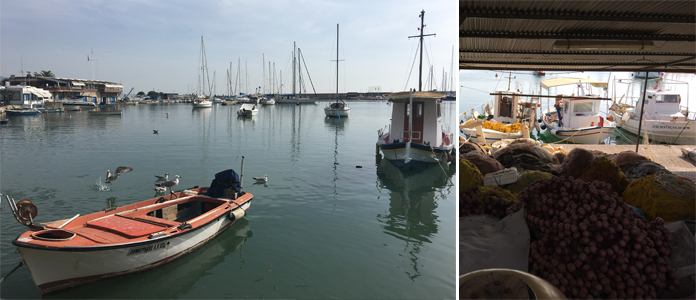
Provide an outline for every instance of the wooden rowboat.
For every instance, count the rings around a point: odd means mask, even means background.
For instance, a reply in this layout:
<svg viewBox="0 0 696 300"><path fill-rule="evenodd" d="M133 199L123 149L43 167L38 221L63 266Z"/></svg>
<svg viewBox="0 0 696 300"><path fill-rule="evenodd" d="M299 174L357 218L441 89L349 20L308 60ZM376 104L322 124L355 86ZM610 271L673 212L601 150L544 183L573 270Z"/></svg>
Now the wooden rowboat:
<svg viewBox="0 0 696 300"><path fill-rule="evenodd" d="M18 249L35 283L43 294L107 278L151 269L180 257L201 246L244 216L250 205L253 195L242 191L236 174L232 169L217 174L211 187L194 188L162 197L147 200L82 216L77 216L67 221L63 220L40 226L34 225L33 220L38 210L30 201L23 200L15 204L13 200L7 198L18 221L33 228L18 237L12 242ZM237 188L232 188L234 179L228 178L236 178Z"/></svg>

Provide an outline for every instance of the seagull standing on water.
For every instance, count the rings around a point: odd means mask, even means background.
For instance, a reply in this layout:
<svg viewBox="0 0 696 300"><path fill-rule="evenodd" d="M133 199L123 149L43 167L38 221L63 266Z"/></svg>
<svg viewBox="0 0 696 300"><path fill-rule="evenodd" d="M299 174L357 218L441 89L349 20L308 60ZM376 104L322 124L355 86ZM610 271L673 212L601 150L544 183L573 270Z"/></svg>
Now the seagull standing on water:
<svg viewBox="0 0 696 300"><path fill-rule="evenodd" d="M178 185L180 176L176 174L173 180L166 181L162 183L158 184L154 184L157 185L155 186L168 188L170 189L170 193L174 193L172 192L172 188L176 187Z"/></svg>
<svg viewBox="0 0 696 300"><path fill-rule="evenodd" d="M267 176L268 175L264 174L264 177L253 177L253 179L260 183L263 182L267 182L268 180Z"/></svg>
<svg viewBox="0 0 696 300"><path fill-rule="evenodd" d="M132 168L128 167L121 166L117 168L116 169L114 173L115 174L111 174L110 170L107 170L106 180L105 183L113 184L112 182L117 179L120 174L129 172L133 170Z"/></svg>
<svg viewBox="0 0 696 300"><path fill-rule="evenodd" d="M168 173L165 173L165 175L153 175L157 178L159 179L157 180L166 180L164 181L168 180Z"/></svg>

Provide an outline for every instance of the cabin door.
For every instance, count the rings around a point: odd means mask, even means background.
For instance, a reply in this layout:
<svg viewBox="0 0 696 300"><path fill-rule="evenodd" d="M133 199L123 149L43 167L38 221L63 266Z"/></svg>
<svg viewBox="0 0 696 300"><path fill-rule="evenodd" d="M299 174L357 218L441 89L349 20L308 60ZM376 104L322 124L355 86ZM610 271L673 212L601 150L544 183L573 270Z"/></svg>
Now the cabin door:
<svg viewBox="0 0 696 300"><path fill-rule="evenodd" d="M424 109L424 102L417 102L413 101L413 108L410 107L410 104L406 104L407 109L405 110L404 121L404 134L402 135L404 142L409 142L409 136L408 132L409 126L409 113L413 113L412 124L412 132L410 141L417 143L423 143Z"/></svg>

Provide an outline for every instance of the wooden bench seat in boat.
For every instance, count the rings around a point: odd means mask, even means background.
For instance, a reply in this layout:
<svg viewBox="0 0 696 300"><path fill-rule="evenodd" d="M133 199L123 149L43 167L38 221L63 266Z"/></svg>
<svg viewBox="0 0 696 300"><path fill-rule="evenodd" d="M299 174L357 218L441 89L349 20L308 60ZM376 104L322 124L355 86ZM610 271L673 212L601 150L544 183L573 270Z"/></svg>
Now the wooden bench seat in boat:
<svg viewBox="0 0 696 300"><path fill-rule="evenodd" d="M164 224L158 225L141 221L136 219L118 215L114 215L102 218L101 218L87 222L86 225L90 227L106 230L118 233L130 238L140 237L164 230L168 227L164 223L165 220L159 219L158 222ZM145 216L140 216L137 218L142 218ZM157 219L159 218L152 218Z"/></svg>

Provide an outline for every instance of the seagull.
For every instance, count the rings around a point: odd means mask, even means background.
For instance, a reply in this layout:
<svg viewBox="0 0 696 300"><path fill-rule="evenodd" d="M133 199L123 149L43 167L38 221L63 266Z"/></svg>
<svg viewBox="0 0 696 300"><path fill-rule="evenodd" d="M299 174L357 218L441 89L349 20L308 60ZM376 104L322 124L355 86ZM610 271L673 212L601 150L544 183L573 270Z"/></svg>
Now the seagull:
<svg viewBox="0 0 696 300"><path fill-rule="evenodd" d="M153 130L153 134L158 134L158 130Z"/></svg>
<svg viewBox="0 0 696 300"><path fill-rule="evenodd" d="M153 175L157 178L159 179L157 180L166 180L164 181L168 180L168 173L165 173L165 175Z"/></svg>
<svg viewBox="0 0 696 300"><path fill-rule="evenodd" d="M162 183L158 184L154 184L157 185L155 186L168 188L170 189L170 193L174 193L172 192L172 188L176 187L178 185L180 176L176 174L173 180L166 181Z"/></svg>
<svg viewBox="0 0 696 300"><path fill-rule="evenodd" d="M264 174L264 177L253 177L253 179L260 183L261 182L267 182L268 180L267 176L268 175Z"/></svg>
<svg viewBox="0 0 696 300"><path fill-rule="evenodd" d="M117 179L120 174L129 172L133 170L132 168L128 167L121 166L117 168L116 167L115 173L112 175L110 171L111 170L107 170L106 181L106 183L113 184L112 182Z"/></svg>

